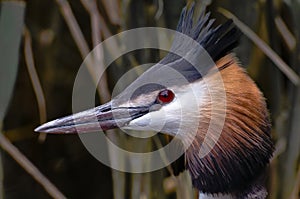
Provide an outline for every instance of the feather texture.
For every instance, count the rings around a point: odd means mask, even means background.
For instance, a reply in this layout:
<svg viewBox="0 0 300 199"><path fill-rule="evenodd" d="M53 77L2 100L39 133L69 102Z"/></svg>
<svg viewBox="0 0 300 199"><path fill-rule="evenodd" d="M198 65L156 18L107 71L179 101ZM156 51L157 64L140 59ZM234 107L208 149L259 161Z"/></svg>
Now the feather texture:
<svg viewBox="0 0 300 199"><path fill-rule="evenodd" d="M203 104L199 127L196 137L190 147L186 152L186 167L191 173L193 184L196 188L205 193L239 193L243 190L247 189L265 169L272 155L274 148L270 133L271 127L268 112L266 108L265 100L255 84L238 64L233 55L228 55L216 62L218 67L222 67L229 63L231 64L221 71L221 75L223 79L226 93L226 117L223 129L219 138L215 138L214 132L208 132L208 126L210 122L219 118L211 114L211 104L209 96L205 99L208 100ZM203 157L199 157L199 149L204 146L211 149L210 153ZM215 145L210 147L210 142L204 142L205 136L214 141ZM213 122L218 124L218 121Z"/></svg>
<svg viewBox="0 0 300 199"><path fill-rule="evenodd" d="M215 62L222 57L231 52L231 50L237 46L241 33L237 27L233 23L231 19L225 23L214 28L212 27L215 19L210 19L210 13L206 13L206 15L204 10L202 12L197 20L195 26L194 23L193 16L195 7L193 3L188 11L186 6L182 11L180 19L177 26L177 31L186 35L190 37L199 43L210 55ZM180 40L177 41L175 37L174 44L183 42Z"/></svg>
<svg viewBox="0 0 300 199"><path fill-rule="evenodd" d="M210 70L212 66L205 68L205 66L198 68L194 66L187 60L174 53L179 51L184 52L187 54L193 52L195 45L190 45L190 41L181 35L183 34L196 42L201 45L202 49L206 51L210 57L211 61L216 61L228 54L238 45L238 41L241 34L238 28L234 25L232 20L229 20L225 23L214 28L213 26L215 19L210 19L210 13L206 13L206 15L204 10L200 15L195 24L193 19L194 9L194 4L192 4L190 10L185 7L181 13L180 19L177 26L177 30L180 34L179 34L175 35L172 45L170 53L160 61L160 64L167 65L172 67L183 75L189 82L193 82L203 77ZM193 55L195 59L200 55L196 53ZM198 49L200 52L201 54L201 49Z"/></svg>

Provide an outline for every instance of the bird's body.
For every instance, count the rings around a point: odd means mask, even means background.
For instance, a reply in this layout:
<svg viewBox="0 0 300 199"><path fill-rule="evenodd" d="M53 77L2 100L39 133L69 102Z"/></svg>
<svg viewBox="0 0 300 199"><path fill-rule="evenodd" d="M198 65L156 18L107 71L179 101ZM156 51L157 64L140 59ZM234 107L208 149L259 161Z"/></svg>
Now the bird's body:
<svg viewBox="0 0 300 199"><path fill-rule="evenodd" d="M200 69L181 57L172 53L168 54L164 59L147 71L118 96L109 103L84 112L50 122L40 127L35 131L54 133L68 133L83 132L99 130L100 126L104 130L118 127L136 130L154 130L174 136L182 141L185 151L185 168L190 172L193 184L200 192L199 198L265 198L267 194L262 182L264 172L273 152L273 145L270 135L270 121L264 97L255 84L240 66L235 55L230 52L236 46L239 34L238 30L230 21L216 28L211 28L213 20L209 20L209 14L202 13L197 23L193 26L193 7L189 11L185 8L182 13L177 30L191 38L203 47L206 51L199 47L199 51L192 50L189 45L185 45L183 38L175 38L172 47L186 52L186 57L191 57L199 63ZM186 81L174 81L174 77L169 75L168 68L174 69L180 73ZM205 66L206 61L199 58L206 53L210 55L210 59L215 62L215 66ZM152 77L158 77L163 80L155 84L151 83L144 85ZM126 96L131 89L135 91L130 97ZM123 114L124 110L127 110L127 114ZM191 133L195 130L195 134Z"/></svg>

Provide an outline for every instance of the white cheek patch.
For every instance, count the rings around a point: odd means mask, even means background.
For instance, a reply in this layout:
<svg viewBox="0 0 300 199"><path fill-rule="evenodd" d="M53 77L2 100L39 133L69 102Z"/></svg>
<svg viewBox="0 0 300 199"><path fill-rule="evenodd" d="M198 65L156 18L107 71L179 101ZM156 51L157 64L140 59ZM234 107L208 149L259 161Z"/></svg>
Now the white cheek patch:
<svg viewBox="0 0 300 199"><path fill-rule="evenodd" d="M140 130L147 131L151 130L152 131L163 132L174 136L180 133L188 133L185 131L197 131L198 127L194 125L199 125L200 111L200 100L204 93L200 86L199 90L199 83L193 83L183 89L178 89L175 93L175 99L171 103L163 105L159 110L151 112L145 115L130 122L124 129Z"/></svg>
<svg viewBox="0 0 300 199"><path fill-rule="evenodd" d="M151 112L130 122L127 126L124 127L124 129L145 130L149 131L148 130L160 132L164 130L164 128L170 121L170 117L174 118L180 116L180 110L181 109L175 108L179 106L177 100L175 99L174 101L168 104L163 106L163 107L156 111Z"/></svg>

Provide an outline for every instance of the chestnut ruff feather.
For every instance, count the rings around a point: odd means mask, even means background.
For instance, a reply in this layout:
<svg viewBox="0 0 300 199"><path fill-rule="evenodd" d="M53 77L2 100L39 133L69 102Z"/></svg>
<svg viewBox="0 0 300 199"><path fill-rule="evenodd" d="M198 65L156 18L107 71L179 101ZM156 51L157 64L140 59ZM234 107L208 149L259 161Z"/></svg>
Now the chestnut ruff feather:
<svg viewBox="0 0 300 199"><path fill-rule="evenodd" d="M190 9L184 8L181 15L178 26L177 31L187 35L195 40L202 45L216 63L223 79L226 95L226 117L224 127L218 140L208 155L202 158L198 156L199 151L206 135L210 121L216 118L210 113L211 107L211 102L205 103L205 107L199 108L204 111L201 115L198 132L192 144L187 150L185 154L185 166L191 173L193 185L203 193L237 193L246 192L247 188L256 180L269 162L274 149L270 134L270 120L264 97L255 84L238 64L234 56L230 52L238 43L240 32L234 25L231 20L215 28L211 28L215 19L209 19L210 13L206 14L202 13L199 18L197 24L193 25L193 20L194 4ZM174 67L191 82L196 81L201 81L201 76L193 66L185 61ZM169 53L160 63L166 64L179 59L179 56ZM172 46L180 46L180 42L175 39Z"/></svg>
<svg viewBox="0 0 300 199"><path fill-rule="evenodd" d="M193 185L202 192L207 193L238 193L244 190L252 184L260 175L263 172L271 157L274 149L270 134L271 127L268 112L266 108L265 100L262 94L251 79L247 76L245 72L236 62L234 56L228 55L217 62L217 67L221 67L228 63L232 63L220 72L223 79L226 95L226 116L224 126L220 136L210 152L202 158L198 156L201 145L208 143L203 143L205 136L213 135L214 132L208 132L208 127L211 120L216 120L214 115L211 115L211 103L206 102L204 107L199 107L202 111L198 131L196 136L192 144L187 150L185 155L186 159L186 167L191 173ZM213 122L218 124L218 121Z"/></svg>

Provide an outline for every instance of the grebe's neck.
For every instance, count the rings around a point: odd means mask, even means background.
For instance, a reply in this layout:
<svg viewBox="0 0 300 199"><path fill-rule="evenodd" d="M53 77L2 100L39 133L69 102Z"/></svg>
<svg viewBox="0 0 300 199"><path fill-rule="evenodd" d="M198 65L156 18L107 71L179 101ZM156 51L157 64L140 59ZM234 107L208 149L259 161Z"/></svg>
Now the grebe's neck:
<svg viewBox="0 0 300 199"><path fill-rule="evenodd" d="M199 199L254 199L252 198L259 199L265 199L267 196L268 195L266 189L264 187L260 187L258 188L252 192L248 193L244 195L243 194L239 195L233 194L218 194L214 195L210 194L206 194L199 192Z"/></svg>
<svg viewBox="0 0 300 199"><path fill-rule="evenodd" d="M235 199L233 198L235 197L230 194L219 194L217 195L207 194L199 192L199 199Z"/></svg>
<svg viewBox="0 0 300 199"><path fill-rule="evenodd" d="M210 194L199 192L199 199L264 199L267 197L268 193L264 185L264 182L260 181L261 179L260 177L260 180L255 182L246 190L240 193L236 193Z"/></svg>

